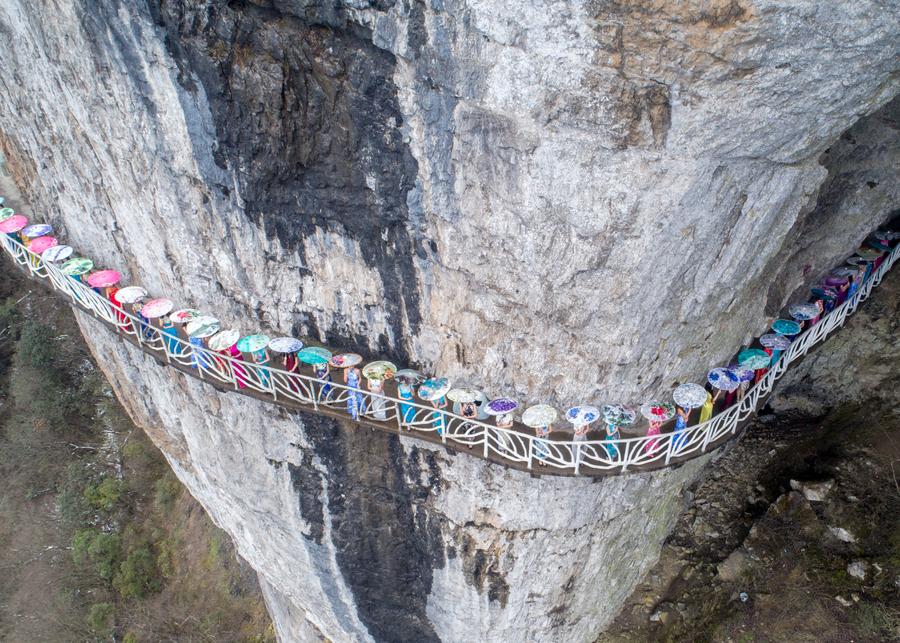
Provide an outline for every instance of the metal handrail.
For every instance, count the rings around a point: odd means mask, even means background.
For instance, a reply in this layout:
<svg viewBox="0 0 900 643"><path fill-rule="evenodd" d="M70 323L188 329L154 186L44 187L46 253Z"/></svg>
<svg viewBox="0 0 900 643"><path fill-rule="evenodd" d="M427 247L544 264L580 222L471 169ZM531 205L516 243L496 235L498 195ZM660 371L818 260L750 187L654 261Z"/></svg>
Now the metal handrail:
<svg viewBox="0 0 900 643"><path fill-rule="evenodd" d="M797 337L757 384L749 388L742 400L703 423L670 433L612 440L561 440L539 437L515 430L505 429L426 405L240 359L194 345L136 317L75 278L63 274L55 264L46 262L12 237L4 237L2 246L15 262L69 298L73 304L115 327L118 333L131 337L144 351L191 370L201 380L227 384L237 390L245 388L270 397L275 404L286 399L308 407L311 412L346 411L349 396L361 396L359 416L372 424L407 434L436 434L442 443L500 463L518 465L547 474L590 475L626 471L631 468L651 469L698 457L737 433L739 426L754 413L790 365L841 326L876 287L900 256L900 246L896 247L851 297Z"/></svg>

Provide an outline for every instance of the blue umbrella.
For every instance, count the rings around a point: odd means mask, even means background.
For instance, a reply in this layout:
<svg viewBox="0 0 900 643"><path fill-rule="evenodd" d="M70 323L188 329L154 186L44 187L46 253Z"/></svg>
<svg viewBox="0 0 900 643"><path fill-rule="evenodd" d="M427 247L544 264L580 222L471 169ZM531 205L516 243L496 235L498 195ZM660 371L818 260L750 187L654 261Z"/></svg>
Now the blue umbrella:
<svg viewBox="0 0 900 643"><path fill-rule="evenodd" d="M732 391L736 389L740 384L740 378L733 372L726 368L713 368L708 374L708 382L714 387L721 390Z"/></svg>
<svg viewBox="0 0 900 643"><path fill-rule="evenodd" d="M772 330L779 334L787 336L791 336L799 334L801 331L800 325L796 321L783 319L777 319L772 325Z"/></svg>

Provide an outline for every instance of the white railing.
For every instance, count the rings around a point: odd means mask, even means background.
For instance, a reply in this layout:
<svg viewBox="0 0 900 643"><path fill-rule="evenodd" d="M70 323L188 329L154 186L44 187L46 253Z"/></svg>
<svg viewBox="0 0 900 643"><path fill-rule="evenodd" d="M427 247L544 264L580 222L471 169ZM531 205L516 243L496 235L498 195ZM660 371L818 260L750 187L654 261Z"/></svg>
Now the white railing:
<svg viewBox="0 0 900 643"><path fill-rule="evenodd" d="M840 326L870 294L900 255L900 246L896 247L850 298L798 336L759 382L749 389L742 400L706 422L678 432L614 440L592 440L580 441L539 438L523 430L505 429L417 403L234 358L193 344L179 337L163 334L160 329L129 313L75 278L62 274L56 265L46 262L13 239L1 234L3 247L13 260L34 276L49 281L54 289L71 299L73 304L115 327L118 332L131 338L145 351L186 368L198 378L271 397L272 402L294 401L314 412L326 409L346 412L351 394L363 397L359 417L369 425L395 432L428 435L444 444L496 461L549 474L590 475L625 471L631 468L654 469L699 456L735 432L757 409L792 362L796 361ZM381 399L380 410L372 401Z"/></svg>

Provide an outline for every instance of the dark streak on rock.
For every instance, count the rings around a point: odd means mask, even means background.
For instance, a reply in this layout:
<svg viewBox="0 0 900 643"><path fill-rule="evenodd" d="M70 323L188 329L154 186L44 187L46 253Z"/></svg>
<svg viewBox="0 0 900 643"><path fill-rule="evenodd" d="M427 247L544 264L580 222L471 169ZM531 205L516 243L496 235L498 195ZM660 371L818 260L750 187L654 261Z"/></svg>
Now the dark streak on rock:
<svg viewBox="0 0 900 643"><path fill-rule="evenodd" d="M393 80L394 56L372 44L369 31L346 19L338 2L188 2L184 0L148 0L153 15L167 33L167 45L180 68L182 85L191 92L191 78L198 78L209 102L217 133L216 163L233 174L241 194L245 214L305 261L304 241L320 228L357 241L364 262L379 272L385 289L383 303L395 339L414 335L422 318L414 262L418 241L412 237L419 224L411 220L406 198L415 185L418 165L402 138L403 121ZM368 346L368 338L349 332L349 324L339 322L324 332L330 342ZM409 362L406 345L381 337L375 350L401 362ZM368 4L377 11L389 8L394 0L373 0ZM304 317L299 324L311 326L311 319Z"/></svg>
<svg viewBox="0 0 900 643"><path fill-rule="evenodd" d="M303 422L316 455L325 466L324 480L328 499L327 510L331 525L330 535L342 575L353 593L359 616L376 641L438 641L437 636L427 618L426 605L431 588L433 569L444 567L444 555L442 534L443 520L429 511L426 501L441 488L441 480L433 454L423 455L428 470L424 472L418 456L406 457L398 437L322 416L303 414ZM291 465L292 479L303 504L303 494L319 482L306 482L311 463L298 467ZM304 517L310 511L303 508Z"/></svg>

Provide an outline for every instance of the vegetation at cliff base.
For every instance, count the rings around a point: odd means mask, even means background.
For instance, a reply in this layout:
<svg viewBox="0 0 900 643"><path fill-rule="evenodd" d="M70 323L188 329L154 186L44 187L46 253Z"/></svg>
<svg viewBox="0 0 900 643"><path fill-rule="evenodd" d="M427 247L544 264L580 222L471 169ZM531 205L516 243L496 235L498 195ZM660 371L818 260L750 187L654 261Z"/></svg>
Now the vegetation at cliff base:
<svg viewBox="0 0 900 643"><path fill-rule="evenodd" d="M217 529L172 473L159 451L126 415L87 352L71 312L38 288L18 278L0 280L0 480L0 567L5 579L0 585L0 640L82 641L150 641L165 640L274 641L274 634L252 570L235 556L229 539Z"/></svg>

